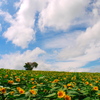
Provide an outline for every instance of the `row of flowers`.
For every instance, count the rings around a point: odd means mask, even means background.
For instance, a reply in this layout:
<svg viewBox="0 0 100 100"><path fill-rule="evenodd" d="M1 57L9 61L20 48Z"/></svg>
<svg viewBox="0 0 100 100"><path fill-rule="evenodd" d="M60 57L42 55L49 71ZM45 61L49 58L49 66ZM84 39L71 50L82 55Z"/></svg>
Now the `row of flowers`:
<svg viewBox="0 0 100 100"><path fill-rule="evenodd" d="M32 71L16 70L0 69L0 100L100 100L100 73L80 73L64 72L60 72L42 71Z"/></svg>

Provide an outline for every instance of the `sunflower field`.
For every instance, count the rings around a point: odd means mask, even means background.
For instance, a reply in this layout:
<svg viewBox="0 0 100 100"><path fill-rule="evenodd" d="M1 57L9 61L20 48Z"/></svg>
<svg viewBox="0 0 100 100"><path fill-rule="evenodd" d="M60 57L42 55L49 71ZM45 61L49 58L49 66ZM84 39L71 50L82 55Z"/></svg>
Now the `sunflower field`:
<svg viewBox="0 0 100 100"><path fill-rule="evenodd" d="M1 69L0 70L0 100L100 100L100 73L95 73L77 72L65 72L47 71L33 71L19 70Z"/></svg>

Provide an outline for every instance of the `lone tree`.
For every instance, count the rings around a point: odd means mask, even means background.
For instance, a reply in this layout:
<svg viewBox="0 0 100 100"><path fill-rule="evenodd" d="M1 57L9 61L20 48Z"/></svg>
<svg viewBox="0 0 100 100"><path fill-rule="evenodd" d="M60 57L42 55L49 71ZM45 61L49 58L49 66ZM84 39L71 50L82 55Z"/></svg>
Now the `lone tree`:
<svg viewBox="0 0 100 100"><path fill-rule="evenodd" d="M25 62L24 68L27 70L31 70L35 67L36 69L38 65L38 63L34 62L27 62L26 64Z"/></svg>

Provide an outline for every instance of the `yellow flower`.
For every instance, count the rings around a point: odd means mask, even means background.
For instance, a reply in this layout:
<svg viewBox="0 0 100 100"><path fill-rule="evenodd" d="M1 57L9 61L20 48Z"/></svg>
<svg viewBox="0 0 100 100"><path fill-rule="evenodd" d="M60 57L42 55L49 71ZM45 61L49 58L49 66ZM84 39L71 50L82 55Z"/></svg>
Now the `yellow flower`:
<svg viewBox="0 0 100 100"><path fill-rule="evenodd" d="M2 91L2 87L0 87L0 91Z"/></svg>
<svg viewBox="0 0 100 100"><path fill-rule="evenodd" d="M99 90L97 86L96 86L92 88L94 89L93 90L97 91L98 90Z"/></svg>
<svg viewBox="0 0 100 100"><path fill-rule="evenodd" d="M19 82L20 82L20 78L16 78L16 81Z"/></svg>
<svg viewBox="0 0 100 100"><path fill-rule="evenodd" d="M67 86L65 85L62 86L65 88L67 88Z"/></svg>
<svg viewBox="0 0 100 100"><path fill-rule="evenodd" d="M92 84L88 84L91 86L92 86Z"/></svg>
<svg viewBox="0 0 100 100"><path fill-rule="evenodd" d="M71 84L67 84L68 87L73 86Z"/></svg>
<svg viewBox="0 0 100 100"><path fill-rule="evenodd" d="M58 98L63 98L65 96L65 92L63 91L59 91L57 92Z"/></svg>
<svg viewBox="0 0 100 100"><path fill-rule="evenodd" d="M34 86L30 88L32 88L32 89L36 87L37 86Z"/></svg>
<svg viewBox="0 0 100 100"><path fill-rule="evenodd" d="M13 95L14 93L14 91L12 91L11 90L10 95Z"/></svg>
<svg viewBox="0 0 100 100"><path fill-rule="evenodd" d="M82 81L85 81L83 78Z"/></svg>
<svg viewBox="0 0 100 100"><path fill-rule="evenodd" d="M4 78L7 78L8 76L9 75L5 75Z"/></svg>
<svg viewBox="0 0 100 100"><path fill-rule="evenodd" d="M98 83L100 82L96 81L94 82Z"/></svg>
<svg viewBox="0 0 100 100"><path fill-rule="evenodd" d="M20 90L22 88L18 87L17 86L17 90Z"/></svg>
<svg viewBox="0 0 100 100"><path fill-rule="evenodd" d="M34 84L34 82L31 83Z"/></svg>
<svg viewBox="0 0 100 100"><path fill-rule="evenodd" d="M60 80L56 79L51 83L56 83Z"/></svg>
<svg viewBox="0 0 100 100"><path fill-rule="evenodd" d="M39 83L42 84L44 83Z"/></svg>
<svg viewBox="0 0 100 100"><path fill-rule="evenodd" d="M76 89L79 91L80 91L80 89Z"/></svg>
<svg viewBox="0 0 100 100"><path fill-rule="evenodd" d="M24 94L26 92L22 89L20 89L19 92L20 94Z"/></svg>
<svg viewBox="0 0 100 100"><path fill-rule="evenodd" d="M6 93L6 89L4 88L0 88L0 90L4 95Z"/></svg>
<svg viewBox="0 0 100 100"><path fill-rule="evenodd" d="M32 89L31 88L30 93L36 95L38 93L34 90Z"/></svg>
<svg viewBox="0 0 100 100"><path fill-rule="evenodd" d="M35 78L31 78L32 82L34 79Z"/></svg>
<svg viewBox="0 0 100 100"><path fill-rule="evenodd" d="M98 94L99 95L100 97L100 94Z"/></svg>
<svg viewBox="0 0 100 100"><path fill-rule="evenodd" d="M66 78L62 78L65 80L66 80Z"/></svg>
<svg viewBox="0 0 100 100"><path fill-rule="evenodd" d="M71 100L71 97L69 95L65 95L64 98L64 100Z"/></svg>
<svg viewBox="0 0 100 100"><path fill-rule="evenodd" d="M13 84L15 82L12 80L8 80L8 81L9 84Z"/></svg>
<svg viewBox="0 0 100 100"><path fill-rule="evenodd" d="M85 82L86 85L90 84L88 83L90 82Z"/></svg>

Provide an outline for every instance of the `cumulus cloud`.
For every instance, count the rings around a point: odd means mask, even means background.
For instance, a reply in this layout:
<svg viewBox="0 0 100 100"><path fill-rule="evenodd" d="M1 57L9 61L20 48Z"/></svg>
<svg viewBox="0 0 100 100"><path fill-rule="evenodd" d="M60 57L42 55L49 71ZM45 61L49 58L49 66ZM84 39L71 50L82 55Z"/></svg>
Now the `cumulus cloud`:
<svg viewBox="0 0 100 100"><path fill-rule="evenodd" d="M3 68L10 69L8 68L13 69L24 69L24 67L23 67L26 62L32 62L36 61L39 65L37 69L35 70L41 70L39 69L44 70L49 70L50 69L50 65L45 63L45 62L42 57L43 54L45 54L45 51L40 49L41 48L36 47L38 48L36 48L33 50L28 50L22 53L19 52L10 54L1 55L0 64L0 68Z"/></svg>
<svg viewBox="0 0 100 100"><path fill-rule="evenodd" d="M66 59L64 59L64 56L66 56L66 54L68 52L64 52L65 55L62 55L61 56L60 60L57 58L56 57L58 56L59 52L58 51L57 55L54 56L57 56L53 59L57 59L56 60L56 61L52 63L53 68L51 69L57 71L62 71L77 72L93 72L93 70L94 68L96 73L96 71L99 72L98 67L93 67L93 69L91 65L89 68L85 68L81 66L84 66L90 62L95 61L99 59L100 59L100 54L99 56L100 52L100 43L99 43L95 45L94 44L90 45L92 46L86 50L85 54L81 55L79 55L75 57L75 54L74 56L70 58L70 57ZM72 56L71 55L71 54L67 54L68 55ZM72 53L74 54L75 53L76 55L76 52ZM70 52L72 52L71 50ZM52 53L51 55L53 55Z"/></svg>
<svg viewBox="0 0 100 100"><path fill-rule="evenodd" d="M66 59L76 57L81 55L85 55L87 49L91 48L92 44L97 45L98 44L99 46L100 40L100 32L99 28L100 24L100 21L99 21L92 27L86 28L88 29L84 32L81 32L81 35L80 33L76 40L75 42L76 42L72 47L68 48L67 47L63 49L62 50L59 54L60 57L64 59ZM97 47L98 49L100 48L98 47Z"/></svg>
<svg viewBox="0 0 100 100"><path fill-rule="evenodd" d="M59 35L55 37L48 39L46 41L45 40L43 44L44 48L51 49L49 48L53 48L58 49L56 48L60 49L59 48L61 49L67 47L69 48L70 47L74 45L75 45L76 39L81 31L76 31L78 32L68 33L64 34L62 33Z"/></svg>
<svg viewBox="0 0 100 100"><path fill-rule="evenodd" d="M60 29L64 30L69 28L69 26L74 24L75 23L74 20L78 18L77 22L78 21L81 21L79 20L80 18L84 20L83 18L85 14L86 15L85 9L88 4L90 0L86 1L88 0L74 0L73 2L68 0L61 0L57 1L59 0L54 0L52 1L50 0L47 7L45 9L44 8L40 14L39 25L41 30L45 28L43 27L53 27L59 30Z"/></svg>
<svg viewBox="0 0 100 100"><path fill-rule="evenodd" d="M19 4L20 6L18 12L13 16L12 16L8 13L1 11L1 14L6 18L4 19L12 25L6 30L8 31L4 32L3 36L9 40L7 41L12 41L12 43L23 48L26 48L31 41L35 41L35 34L34 27L35 17L36 11L40 11L45 5L46 0L43 0L42 4L40 1L41 0L30 0L32 1L23 0L22 2L22 0L18 3L21 3ZM8 15L11 18L9 22L8 17Z"/></svg>
<svg viewBox="0 0 100 100"><path fill-rule="evenodd" d="M38 23L39 27L41 30L45 28L46 27L52 27L59 30L65 30L69 28L72 25L80 24L89 22L91 18L95 21L94 19L98 19L99 13L98 6L99 8L99 1L93 3L93 7L92 12L87 12L86 9L88 5L89 7L90 0L86 1L88 0L74 0L73 2L66 0L58 0L60 1L55 0L51 1L52 0L43 0L41 3L41 0L33 0L29 1L25 0L21 0L18 2L16 2L14 6L17 8L19 8L19 10L12 16L7 12L0 11L1 15L3 15L4 16L6 21L10 23L12 25L6 30L8 31L4 32L3 36L9 40L7 41L12 41L12 43L23 48L27 48L29 43L32 41L35 41L35 36L36 32L34 27L35 19L35 15L37 12L38 10L39 14L39 18ZM93 18L90 16L92 13L93 17Z"/></svg>
<svg viewBox="0 0 100 100"><path fill-rule="evenodd" d="M100 31L99 29L100 23L99 19L98 22L93 25L92 27L88 27L85 31L77 31L77 32L62 36L56 37L47 42L47 44L45 44L45 48L49 48L47 49L53 48L55 52L56 49L56 54L55 56L57 57L55 57L57 61L60 61L56 63L52 66L56 66L55 69L57 66L57 70L75 71L90 71L90 69L88 68L82 68L80 67L84 66L90 62L98 60L100 57ZM52 53L51 55L53 55ZM96 71L96 68L95 69Z"/></svg>
<svg viewBox="0 0 100 100"><path fill-rule="evenodd" d="M80 71L86 71L83 67L81 70L81 67L86 65L88 63L92 61L98 60L100 57L100 32L99 28L100 24L100 21L97 22L97 23L93 25L93 27L86 28L88 29L84 32L80 32L82 33L78 35L71 47L68 48L67 46L65 47L58 53L57 58L58 59L61 61L62 59L62 61L65 60L63 61L71 60L70 64L69 62L67 62L64 64L62 65L71 66L67 68L69 69L67 70L70 70L70 68L76 71L76 70L80 69ZM75 69L74 69L73 66L75 66L80 67ZM87 69L88 72L91 69ZM96 71L96 68L95 69Z"/></svg>
<svg viewBox="0 0 100 100"><path fill-rule="evenodd" d="M7 12L5 12L1 10L0 9L0 14L3 18L4 15L4 20L10 23L14 23L13 17Z"/></svg>

